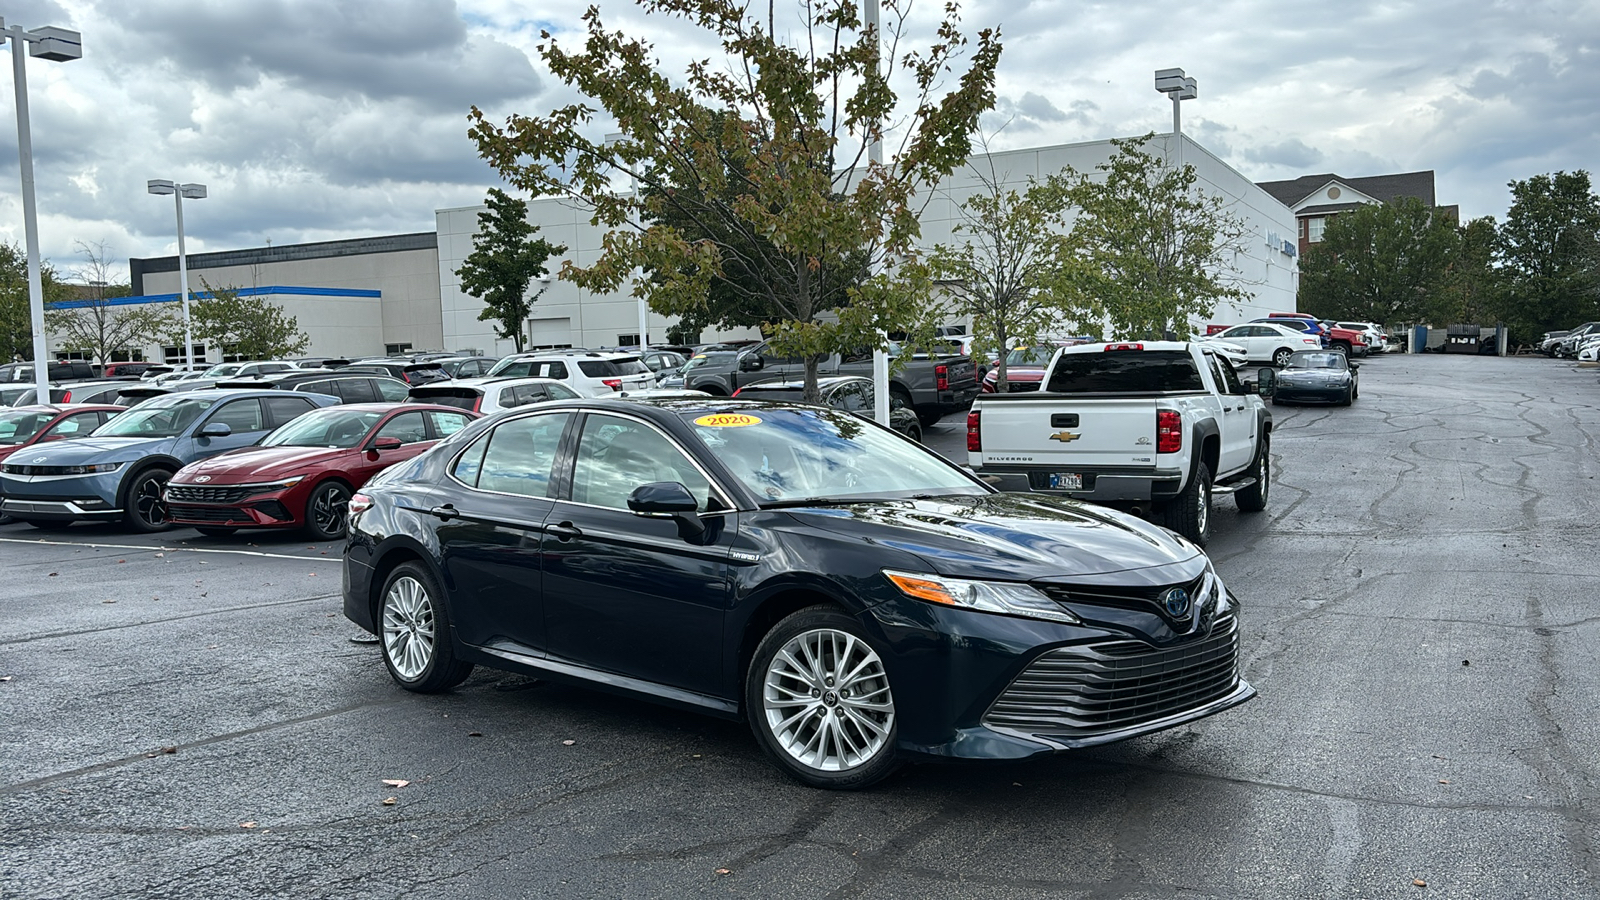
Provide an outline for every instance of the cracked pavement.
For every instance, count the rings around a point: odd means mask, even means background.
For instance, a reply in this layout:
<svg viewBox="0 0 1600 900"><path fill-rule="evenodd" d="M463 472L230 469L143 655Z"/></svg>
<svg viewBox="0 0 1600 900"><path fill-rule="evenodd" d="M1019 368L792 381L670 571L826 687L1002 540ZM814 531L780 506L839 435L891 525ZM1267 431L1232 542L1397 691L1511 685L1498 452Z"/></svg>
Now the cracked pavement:
<svg viewBox="0 0 1600 900"><path fill-rule="evenodd" d="M0 526L0 558L9 584L0 634L0 775L0 898L292 896L353 898L758 896L763 897L1343 898L1348 897L1551 898L1600 896L1600 731L1591 700L1600 688L1600 603L1593 599L1600 393L1594 372L1550 360L1425 356L1372 358L1354 408L1274 407L1274 493L1267 513L1244 516L1218 501L1210 553L1243 604L1245 671L1262 695L1244 707L1162 734L1024 765L913 766L866 794L828 794L796 786L769 765L743 726L484 669L450 696L408 696L391 685L373 645L339 615L337 547L268 534L211 540L183 530L145 538L94 525L50 532ZM954 416L930 431L929 444L962 460L964 424Z"/></svg>

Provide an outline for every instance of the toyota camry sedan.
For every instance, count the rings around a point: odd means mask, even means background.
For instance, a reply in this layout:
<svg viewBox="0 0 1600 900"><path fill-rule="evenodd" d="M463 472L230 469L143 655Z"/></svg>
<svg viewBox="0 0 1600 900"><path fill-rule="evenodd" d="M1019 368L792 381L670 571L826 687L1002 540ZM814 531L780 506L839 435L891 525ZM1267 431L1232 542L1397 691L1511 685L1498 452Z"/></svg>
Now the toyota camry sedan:
<svg viewBox="0 0 1600 900"><path fill-rule="evenodd" d="M1169 532L1115 511L1062 499L1001 493L921 446L849 412L806 405L707 398L700 400L577 400L518 410L474 422L422 455L379 474L352 498L344 568L344 614L379 638L384 665L400 687L417 692L447 691L483 664L749 722L758 743L777 765L810 786L847 789L870 786L910 758L1013 760L1107 743L1184 724L1245 702L1256 693L1240 674L1238 604L1198 547Z"/></svg>

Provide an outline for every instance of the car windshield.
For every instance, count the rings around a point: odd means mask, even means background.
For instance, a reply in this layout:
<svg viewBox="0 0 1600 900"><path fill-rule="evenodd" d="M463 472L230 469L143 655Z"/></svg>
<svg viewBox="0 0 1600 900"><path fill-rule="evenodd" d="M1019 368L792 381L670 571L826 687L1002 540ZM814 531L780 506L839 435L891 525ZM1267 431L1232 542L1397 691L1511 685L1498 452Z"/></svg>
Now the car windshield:
<svg viewBox="0 0 1600 900"><path fill-rule="evenodd" d="M220 378L234 375L239 373L243 368L243 364L237 363L225 363L207 370L209 377L215 377Z"/></svg>
<svg viewBox="0 0 1600 900"><path fill-rule="evenodd" d="M684 416L701 443L766 505L794 505L798 503L904 498L914 496L983 495L989 491L937 455L853 414L824 408L751 407L716 413L689 413Z"/></svg>
<svg viewBox="0 0 1600 900"><path fill-rule="evenodd" d="M188 397L160 397L149 400L109 421L92 433L96 437L143 437L148 438L171 437L178 436L218 400Z"/></svg>
<svg viewBox="0 0 1600 900"><path fill-rule="evenodd" d="M19 411L0 412L0 445L15 445L24 443L33 437L51 421L56 413L48 411Z"/></svg>
<svg viewBox="0 0 1600 900"><path fill-rule="evenodd" d="M384 415L382 411L354 410L332 407L305 413L271 433L260 443L264 446L326 447L332 449L344 449L356 447Z"/></svg>
<svg viewBox="0 0 1600 900"><path fill-rule="evenodd" d="M1037 346L1018 347L1010 351L1006 358L1007 366L1041 366L1046 365L1054 354L1057 348L1051 345L1035 345Z"/></svg>
<svg viewBox="0 0 1600 900"><path fill-rule="evenodd" d="M1291 355L1287 368L1292 369L1312 369L1325 368L1342 369L1346 368L1346 362L1344 354L1335 352L1297 352Z"/></svg>

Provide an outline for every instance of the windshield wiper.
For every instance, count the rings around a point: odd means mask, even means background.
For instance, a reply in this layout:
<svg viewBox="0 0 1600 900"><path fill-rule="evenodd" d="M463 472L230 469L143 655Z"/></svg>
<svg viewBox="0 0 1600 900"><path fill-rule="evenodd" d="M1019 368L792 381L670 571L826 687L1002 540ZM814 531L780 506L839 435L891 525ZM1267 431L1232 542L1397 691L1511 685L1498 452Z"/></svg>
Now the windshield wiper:
<svg viewBox="0 0 1600 900"><path fill-rule="evenodd" d="M761 504L761 509L773 509L845 505L880 502L886 498L866 497L832 497L828 498L811 498L765 502Z"/></svg>

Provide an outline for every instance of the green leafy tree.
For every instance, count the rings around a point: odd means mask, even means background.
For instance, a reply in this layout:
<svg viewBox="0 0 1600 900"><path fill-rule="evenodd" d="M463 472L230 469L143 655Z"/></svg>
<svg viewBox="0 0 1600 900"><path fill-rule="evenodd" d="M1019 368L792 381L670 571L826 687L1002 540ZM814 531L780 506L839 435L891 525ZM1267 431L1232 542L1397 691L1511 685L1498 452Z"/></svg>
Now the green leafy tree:
<svg viewBox="0 0 1600 900"><path fill-rule="evenodd" d="M1469 323L1488 325L1505 320L1504 277L1498 262L1499 237L1493 217L1482 217L1470 221L1457 230L1457 238L1437 291L1432 294L1424 319L1437 323Z"/></svg>
<svg viewBox="0 0 1600 900"><path fill-rule="evenodd" d="M660 70L649 42L606 29L595 6L584 15L587 34L575 51L544 33L540 56L556 78L585 98L540 117L514 115L498 127L474 107L470 132L482 157L515 186L537 196L563 197L591 211L594 223L608 230L598 258L586 266L566 261L560 277L597 292L617 291L638 267L652 274L634 282L633 291L663 315L685 316L707 308L711 287L719 279L759 312L772 314L771 339L776 351L805 358L806 395L815 398L818 361L825 354L886 345L879 330L931 338L931 280L915 256L919 226L911 201L918 187L935 183L967 159L979 116L994 104L994 72L1001 50L995 31L980 31L967 63L955 5L948 5L927 49L881 54L881 33L865 26L854 0L821 0L803 6L807 18L793 48L780 42L749 6L722 0L638 0L644 18L673 17L691 21L720 43L727 59L694 61L680 79ZM606 113L628 137L608 144L586 135L597 110ZM867 149L893 116L898 138L885 163L872 162ZM882 12L896 40L907 28L906 0L888 0ZM619 193L612 187L616 176L636 178L640 192ZM672 223L681 217L697 224L690 232ZM857 279L864 258L873 274Z"/></svg>
<svg viewBox="0 0 1600 900"><path fill-rule="evenodd" d="M1461 238L1455 225L1415 198L1402 197L1388 203L1367 205L1338 215L1327 225L1322 238L1300 260L1299 308L1321 317L1385 323L1427 320L1431 312L1440 309L1440 299Z"/></svg>
<svg viewBox="0 0 1600 900"><path fill-rule="evenodd" d="M33 335L27 273L27 257L23 249L14 244L0 242L0 362L33 359ZM47 309L53 304L72 298L71 289L64 284L48 261L41 263L41 284L44 303Z"/></svg>
<svg viewBox="0 0 1600 900"><path fill-rule="evenodd" d="M165 305L144 304L133 306L113 304L114 299L131 295L130 285L112 280L113 271L104 242L91 244L79 241L76 245L87 260L74 274L84 286L82 295L69 302L58 302L46 310L46 325L64 347L85 352L102 364L112 361L114 354L127 353L169 333L174 324L172 311Z"/></svg>
<svg viewBox="0 0 1600 900"><path fill-rule="evenodd" d="M1600 270L1596 266L1596 243L1600 230L1600 198L1592 191L1589 173L1581 170L1571 173L1560 171L1509 183L1513 201L1500 231L1501 253L1508 280L1509 301L1506 315L1518 340L1530 340L1544 330L1570 327L1600 317Z"/></svg>
<svg viewBox="0 0 1600 900"><path fill-rule="evenodd" d="M1074 282L1084 305L1105 319L1117 336L1133 337L1171 332L1187 337L1194 319L1210 317L1219 303L1240 301L1246 297L1232 259L1241 251L1246 230L1242 221L1227 211L1220 196L1208 195L1195 186L1196 172L1192 165L1175 166L1144 148L1153 135L1111 142L1118 148L1110 160L1096 167L1097 175L1073 172L1068 196L1077 213L1069 239L1080 263Z"/></svg>
<svg viewBox="0 0 1600 900"><path fill-rule="evenodd" d="M1029 177L1023 191L1005 187L996 172L977 172L983 188L958 206L959 219L952 228L957 243L935 245L928 261L934 277L950 283L952 312L973 318L977 348L998 352L997 389L1004 393L1008 382L1006 350L1013 339L1025 343L1035 342L1042 331L1076 320L1085 310L1078 305L1079 294L1070 287L1079 262L1067 237L1070 182L1065 174L1052 174L1041 180Z"/></svg>
<svg viewBox="0 0 1600 900"><path fill-rule="evenodd" d="M549 273L545 263L551 256L565 252L567 248L535 237L539 229L528 221L528 207L525 201L510 196L497 188L491 188L486 199L487 210L478 214L479 230L474 238L474 248L457 271L464 292L484 301L485 307L478 315L479 321L494 321L498 338L513 340L518 353L524 348L524 326L534 304L544 292L543 287L530 298L527 293L532 280Z"/></svg>
<svg viewBox="0 0 1600 900"><path fill-rule="evenodd" d="M205 293L192 295L190 304L192 327L195 339L229 348L233 354L245 359L272 359L302 353L309 343L309 337L299 329L297 318L287 314L281 306L262 298L241 296L238 287L215 287L201 277ZM178 333L175 343L182 345L181 321L174 325Z"/></svg>

